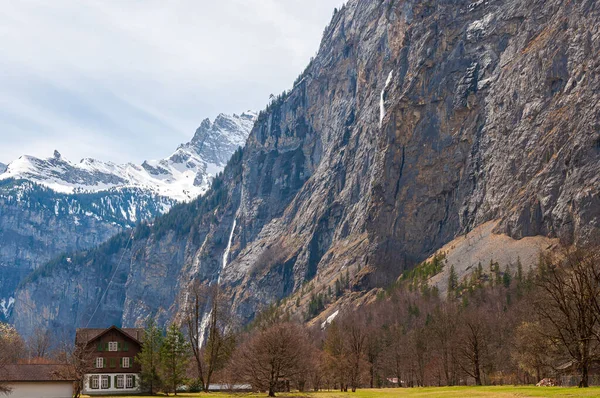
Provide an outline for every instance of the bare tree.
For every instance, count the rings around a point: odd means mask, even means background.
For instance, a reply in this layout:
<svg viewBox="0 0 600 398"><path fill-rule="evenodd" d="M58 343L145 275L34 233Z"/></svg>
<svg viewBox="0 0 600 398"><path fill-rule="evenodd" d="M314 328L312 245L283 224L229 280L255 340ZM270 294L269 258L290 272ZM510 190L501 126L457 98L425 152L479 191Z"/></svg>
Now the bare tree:
<svg viewBox="0 0 600 398"><path fill-rule="evenodd" d="M76 381L76 389L74 393L74 397L77 398L82 394L85 375L91 371L94 354L91 350L87 349L82 345L78 345L70 354L68 357L69 370L72 376Z"/></svg>
<svg viewBox="0 0 600 398"><path fill-rule="evenodd" d="M306 332L302 326L294 323L285 322L273 325L266 328L256 330L250 338L238 351L236 358L241 376L256 388L267 391L270 397L274 397L281 382L288 382L306 369L306 361L310 348Z"/></svg>
<svg viewBox="0 0 600 398"><path fill-rule="evenodd" d="M519 367L529 374L536 378L536 382L547 376L553 367L552 365L558 355L557 341L550 339L545 336L545 332L541 329L541 325L537 322L523 322L516 330L514 350L512 356L516 360Z"/></svg>
<svg viewBox="0 0 600 398"><path fill-rule="evenodd" d="M87 347L86 342L79 342L74 345L71 337L68 333L64 333L60 336L56 336L50 339L50 346L54 342L55 349L52 353L52 358L57 361L66 365L62 367L57 371L57 375L65 379L74 380L74 398L79 398L82 394L85 376L93 370L93 363L95 356L93 348Z"/></svg>
<svg viewBox="0 0 600 398"><path fill-rule="evenodd" d="M361 381L361 364L365 352L367 332L362 320L357 317L352 317L347 320L344 326L349 355L350 363L349 381L352 392L355 392Z"/></svg>
<svg viewBox="0 0 600 398"><path fill-rule="evenodd" d="M11 364L17 363L18 359L22 356L24 349L24 344L22 339L14 327L0 322L0 372L3 371L5 367ZM11 390L7 385L0 384L0 394L10 394Z"/></svg>
<svg viewBox="0 0 600 398"><path fill-rule="evenodd" d="M456 334L457 330L456 319L458 312L454 302L448 301L439 305L434 312L430 326L431 333L433 337L432 345L433 344L440 358L441 372L444 376L446 385L452 386L456 384Z"/></svg>
<svg viewBox="0 0 600 398"><path fill-rule="evenodd" d="M543 255L540 260L540 274L537 284L540 290L540 294L536 302L539 315L543 326L541 330L545 337L558 341L571 359L578 368L580 379L579 387L589 387L589 368L592 362L598 358L600 344L600 256L597 251L586 251L574 249L568 249L558 255Z"/></svg>
<svg viewBox="0 0 600 398"><path fill-rule="evenodd" d="M349 351L344 338L342 329L339 324L340 323L335 321L328 326L325 343L326 361L327 365L334 377L334 379L338 385L341 392L347 391L349 372Z"/></svg>
<svg viewBox="0 0 600 398"><path fill-rule="evenodd" d="M365 349L367 361L369 365L369 388L375 388L375 381L381 355L384 349L382 337L379 327L375 323L368 326L366 342L366 349Z"/></svg>
<svg viewBox="0 0 600 398"><path fill-rule="evenodd" d="M51 346L52 340L51 336L48 330L38 327L34 331L27 341L27 346L30 358L46 358L50 353Z"/></svg>
<svg viewBox="0 0 600 398"><path fill-rule="evenodd" d="M327 378L327 368L324 355L322 350L314 347L313 346L312 351L310 358L310 367L308 368L309 372L309 378L313 391L317 392L323 387L324 382Z"/></svg>
<svg viewBox="0 0 600 398"><path fill-rule="evenodd" d="M212 376L215 372L224 368L235 347L235 341L234 324L227 300L220 290L218 285L212 286L195 281L189 292L189 301L186 305L184 319L190 343L196 364L198 376L204 391L208 392Z"/></svg>
<svg viewBox="0 0 600 398"><path fill-rule="evenodd" d="M407 365L409 361L408 357L407 348L408 345L405 327L394 322L388 329L386 335L386 347L388 347L385 351L384 356L388 374L395 376L399 387L402 387L406 381Z"/></svg>
<svg viewBox="0 0 600 398"><path fill-rule="evenodd" d="M487 324L485 312L476 307L469 307L464 310L461 315L459 321L461 324L459 346L459 354L462 360L459 363L461 368L464 372L475 380L475 384L479 386L483 384L483 368L488 348L488 340L490 337L490 331Z"/></svg>

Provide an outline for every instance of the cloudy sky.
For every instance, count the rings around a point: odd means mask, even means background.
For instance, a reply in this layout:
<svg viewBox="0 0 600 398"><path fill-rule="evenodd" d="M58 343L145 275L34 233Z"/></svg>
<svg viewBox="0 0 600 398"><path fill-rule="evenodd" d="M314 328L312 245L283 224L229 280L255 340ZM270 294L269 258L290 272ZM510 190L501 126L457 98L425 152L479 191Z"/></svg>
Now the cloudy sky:
<svg viewBox="0 0 600 398"><path fill-rule="evenodd" d="M47 158L56 149L73 161L86 157L123 162L166 157L179 143L189 140L202 119L223 113L239 113L248 109L260 110L266 105L270 93L276 94L291 87L294 80L317 50L323 29L342 0L46 0L16 0L3 3L0 15L0 162L7 163L24 153Z"/></svg>

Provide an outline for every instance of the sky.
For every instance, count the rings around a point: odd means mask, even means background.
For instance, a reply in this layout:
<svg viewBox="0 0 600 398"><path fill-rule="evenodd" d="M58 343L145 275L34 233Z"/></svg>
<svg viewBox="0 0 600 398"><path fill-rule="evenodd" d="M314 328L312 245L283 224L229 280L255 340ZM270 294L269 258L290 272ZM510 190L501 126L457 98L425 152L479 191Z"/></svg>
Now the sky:
<svg viewBox="0 0 600 398"><path fill-rule="evenodd" d="M0 157L0 162L7 163L24 154L49 158L56 149L73 162L86 157L125 163L167 157L179 144L190 140L203 118L213 118L220 113L239 113L250 109L258 111L266 106L270 94L277 94L289 88L317 50L323 30L331 18L334 7L341 5L341 0L157 0L18 0L3 3L0 13Z"/></svg>

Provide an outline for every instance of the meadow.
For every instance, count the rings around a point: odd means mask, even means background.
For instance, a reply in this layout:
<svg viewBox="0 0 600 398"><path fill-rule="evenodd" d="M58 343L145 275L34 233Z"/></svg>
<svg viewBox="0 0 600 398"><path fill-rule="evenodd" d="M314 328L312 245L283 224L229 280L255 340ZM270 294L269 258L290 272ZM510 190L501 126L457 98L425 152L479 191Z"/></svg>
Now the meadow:
<svg viewBox="0 0 600 398"><path fill-rule="evenodd" d="M583 389L575 388L553 387L518 386L487 386L483 387L443 387L396 389L367 389L359 390L355 393L344 393L333 391L328 392L278 393L277 397L298 398L400 398L408 397L413 398L472 398L488 397L511 398L516 397L520 398L535 397L600 397L600 387L594 387ZM184 397L227 398L260 398L267 397L267 393L242 393L238 394L222 393L182 393L177 396ZM123 395L114 398L127 398ZM131 397L139 398L139 395Z"/></svg>

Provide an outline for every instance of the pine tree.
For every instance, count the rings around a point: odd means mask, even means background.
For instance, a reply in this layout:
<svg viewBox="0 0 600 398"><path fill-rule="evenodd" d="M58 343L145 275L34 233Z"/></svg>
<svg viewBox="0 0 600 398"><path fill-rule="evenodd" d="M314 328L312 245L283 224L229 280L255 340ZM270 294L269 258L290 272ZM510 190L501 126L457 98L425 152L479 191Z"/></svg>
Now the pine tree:
<svg viewBox="0 0 600 398"><path fill-rule="evenodd" d="M512 283L512 278L508 265L507 265L503 274L502 281L503 281L503 285L507 288L510 287L511 281Z"/></svg>
<svg viewBox="0 0 600 398"><path fill-rule="evenodd" d="M480 279L483 275L483 267L481 262L479 262L478 265L477 271L478 279Z"/></svg>
<svg viewBox="0 0 600 398"><path fill-rule="evenodd" d="M517 260L517 268L516 279L519 285L520 284L523 282L524 275L523 277L523 269L520 257L518 257Z"/></svg>
<svg viewBox="0 0 600 398"><path fill-rule="evenodd" d="M497 261L494 265L495 279L495 286L499 286L503 283L503 279L502 275L500 271L500 267L498 262Z"/></svg>
<svg viewBox="0 0 600 398"><path fill-rule="evenodd" d="M173 392L177 396L177 387L184 383L186 374L187 367L190 357L190 347L179 327L175 324L171 324L168 329L162 345L160 353L161 363L160 369L165 392Z"/></svg>
<svg viewBox="0 0 600 398"><path fill-rule="evenodd" d="M144 336L142 340L142 348L135 358L135 359L141 366L141 379L142 389L147 390L153 395L160 388L161 380L158 372L160 365L160 355L163 339L162 332L158 327L154 319L150 319L147 324L144 332Z"/></svg>
<svg viewBox="0 0 600 398"><path fill-rule="evenodd" d="M346 275L345 288L350 289L350 278L349 271L350 270L346 269Z"/></svg>
<svg viewBox="0 0 600 398"><path fill-rule="evenodd" d="M448 280L448 291L451 292L455 291L458 285L458 277L454 267L454 265L452 265L450 269L450 272Z"/></svg>

